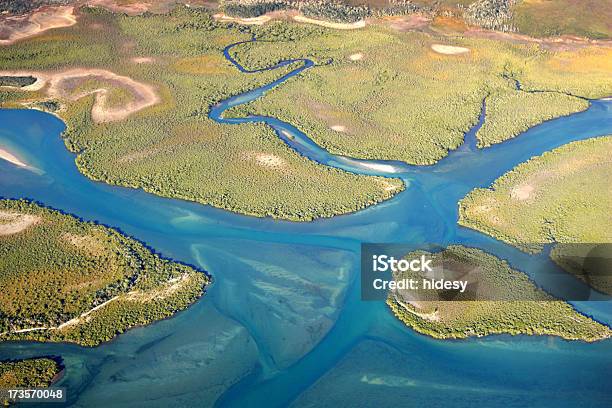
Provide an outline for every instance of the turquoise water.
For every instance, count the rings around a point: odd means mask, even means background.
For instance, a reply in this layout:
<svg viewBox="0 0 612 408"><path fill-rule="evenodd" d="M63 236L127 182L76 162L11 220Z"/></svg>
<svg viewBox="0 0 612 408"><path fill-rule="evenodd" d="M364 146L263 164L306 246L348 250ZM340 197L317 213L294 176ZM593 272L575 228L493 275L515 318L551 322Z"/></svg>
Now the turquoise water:
<svg viewBox="0 0 612 408"><path fill-rule="evenodd" d="M540 281L533 271L540 267L545 257L530 257L511 247L457 225L457 201L474 187L485 186L521 161L568 142L612 133L612 102L594 101L587 111L544 123L505 143L481 150L474 148L474 131L467 135L465 144L435 166L415 167L399 163L363 161L328 154L292 125L265 116L223 120L223 111L232 104L248 102L280 82L217 105L210 117L238 125L241 121L263 120L279 132L288 131L294 138L283 138L292 148L318 162L360 173L400 176L408 188L393 199L357 213L309 223L296 223L247 217L206 206L152 196L140 191L91 182L79 173L59 136L65 125L52 115L30 110L0 110L0 146L7 146L36 169L22 169L0 160L0 196L27 199L114 227L144 242L164 256L192 264L213 274L214 282L203 299L173 318L127 332L111 342L90 350L73 345L12 342L0 344L0 359L53 354L63 356L67 370L59 385L67 387L71 406L208 406L404 406L408 405L563 406L611 406L612 340L589 344L548 337L497 336L459 341L438 341L416 334L394 319L383 302L362 302L359 297L359 246L361 242L438 243L460 243L485 249L532 275L541 286L562 291L557 282ZM611 302L576 302L576 308L608 324L612 322ZM311 67L307 60L291 76ZM372 170L371 164L388 166Z"/></svg>

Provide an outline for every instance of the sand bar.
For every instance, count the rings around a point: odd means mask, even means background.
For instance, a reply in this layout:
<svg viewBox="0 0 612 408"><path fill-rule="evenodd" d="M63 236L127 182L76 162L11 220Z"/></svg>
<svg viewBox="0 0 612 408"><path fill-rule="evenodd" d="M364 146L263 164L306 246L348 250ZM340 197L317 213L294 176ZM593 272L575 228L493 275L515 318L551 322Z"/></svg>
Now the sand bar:
<svg viewBox="0 0 612 408"><path fill-rule="evenodd" d="M28 167L28 165L17 157L8 151L4 149L0 148L0 158L13 164L20 167Z"/></svg>

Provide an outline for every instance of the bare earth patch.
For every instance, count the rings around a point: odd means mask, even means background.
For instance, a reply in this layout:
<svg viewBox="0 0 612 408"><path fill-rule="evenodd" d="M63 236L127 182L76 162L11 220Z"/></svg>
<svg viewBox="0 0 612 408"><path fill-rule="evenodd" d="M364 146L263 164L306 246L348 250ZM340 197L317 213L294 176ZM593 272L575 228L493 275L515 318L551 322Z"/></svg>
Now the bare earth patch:
<svg viewBox="0 0 612 408"><path fill-rule="evenodd" d="M427 27L431 21L428 17L416 14L412 14L407 16L392 16L386 17L382 20L388 21L390 27L398 31L405 32L405 31L418 30Z"/></svg>
<svg viewBox="0 0 612 408"><path fill-rule="evenodd" d="M531 193L535 190L533 186L528 184L529 185L526 185L518 186L513 189L510 194L512 198L516 200L523 201L528 199L531 197Z"/></svg>
<svg viewBox="0 0 612 408"><path fill-rule="evenodd" d="M184 274L179 277L173 278L167 281L167 283L161 287L157 289L149 291L141 291L137 290L129 292L125 297L126 300L130 300L144 302L149 302L157 300L161 298L166 298L178 292L187 284L192 277L188 274Z"/></svg>
<svg viewBox="0 0 612 408"><path fill-rule="evenodd" d="M332 128L331 129L337 132L346 132L346 127L342 125L334 125L330 127Z"/></svg>
<svg viewBox="0 0 612 408"><path fill-rule="evenodd" d="M258 153L255 157L256 161L261 165L265 167L274 168L286 167L286 161L282 158L278 156L272 154Z"/></svg>
<svg viewBox="0 0 612 408"><path fill-rule="evenodd" d="M92 119L97 123L116 121L121 120L134 113L156 104L160 101L159 97L151 86L136 81L128 77L120 76L109 71L96 69L74 69L55 75L50 79L49 84L48 92L50 96L66 98L73 100L77 100L92 93L96 95L95 103L91 110ZM71 97L66 92L65 87L69 84L74 84L73 79L96 79L106 81L123 88L129 91L133 98L132 100L117 107L108 106L107 101L108 88L101 88Z"/></svg>
<svg viewBox="0 0 612 408"><path fill-rule="evenodd" d="M19 75L30 75L36 77L37 81L31 85L19 89L29 91L46 88L47 96L74 101L86 96L95 94L95 101L91 114L94 122L99 123L123 120L130 115L160 102L160 98L152 86L138 82L126 76L121 76L107 70L95 69L72 69L67 71L57 72L41 72L31 71L25 72L1 71L0 75L14 76ZM108 106L107 97L110 90L110 85L127 90L133 98L119 106ZM85 80L96 80L103 81L107 86L74 95L69 93Z"/></svg>
<svg viewBox="0 0 612 408"><path fill-rule="evenodd" d="M112 12L117 13L124 13L133 16L143 14L144 12L151 11L155 3L170 3L166 1L153 1L131 2L130 3L120 2L116 0L90 0L86 3L91 6L100 7L104 8Z"/></svg>
<svg viewBox="0 0 612 408"><path fill-rule="evenodd" d="M155 60L154 58L150 57L135 57L131 59L132 62L138 64L149 64L154 62Z"/></svg>
<svg viewBox="0 0 612 408"><path fill-rule="evenodd" d="M31 226L36 224L41 221L41 218L37 216L28 214L24 214L16 212L0 211L0 236L4 236L11 235L22 232Z"/></svg>
<svg viewBox="0 0 612 408"><path fill-rule="evenodd" d="M462 54L466 53L470 51L468 48L455 46L446 45L438 44L434 44L430 46L432 50L438 53L448 55L455 55Z"/></svg>
<svg viewBox="0 0 612 408"><path fill-rule="evenodd" d="M362 20L352 23L338 23L321 20L314 19L310 18L300 15L296 15L292 17L295 21L305 23L312 24L334 29L347 30L358 29L366 27L366 21Z"/></svg>
<svg viewBox="0 0 612 408"><path fill-rule="evenodd" d="M357 61L363 59L364 55L361 53L356 53L349 56L349 60L353 61Z"/></svg>
<svg viewBox="0 0 612 408"><path fill-rule="evenodd" d="M76 24L77 20L74 14L74 7L70 6L59 6L57 7L43 7L27 15L19 16L10 16L0 18L0 45L9 45L19 40L24 39L54 28L67 27Z"/></svg>
<svg viewBox="0 0 612 408"><path fill-rule="evenodd" d="M385 191L393 191L401 189L401 185L391 183L391 182L386 179L382 179L378 181L383 187Z"/></svg>

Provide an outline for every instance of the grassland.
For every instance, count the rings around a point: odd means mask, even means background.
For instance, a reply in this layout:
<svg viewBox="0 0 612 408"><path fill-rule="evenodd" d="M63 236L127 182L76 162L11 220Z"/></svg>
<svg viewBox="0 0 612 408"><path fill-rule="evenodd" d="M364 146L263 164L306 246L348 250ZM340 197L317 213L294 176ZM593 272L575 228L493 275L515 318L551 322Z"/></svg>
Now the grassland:
<svg viewBox="0 0 612 408"><path fill-rule="evenodd" d="M87 346L95 346L134 326L144 325L167 317L187 307L202 295L204 286L209 281L205 275L189 267L160 258L140 243L106 227L82 221L26 201L0 200L0 292L4 293L0 300L0 340L68 341Z"/></svg>
<svg viewBox="0 0 612 408"><path fill-rule="evenodd" d="M292 67L251 75L243 74L222 58L222 50L228 44L250 38L251 33L243 27L217 23L204 11L179 7L169 14L134 16L116 15L97 9L82 10L78 24L69 28L54 30L18 44L0 49L2 68L51 73L75 69L102 69L153 87L161 102L112 123L95 123L91 113L98 95L76 92L81 98L75 99L72 92L58 94L58 100L67 108L59 113L69 127L63 136L69 149L78 153L77 166L89 178L109 183L143 189L154 194L189 200L255 216L266 216L301 221L351 212L391 197L404 188L401 181L355 175L321 166L300 156L290 149L266 126L254 124L235 126L218 124L208 118L209 107L225 98L266 83L289 71ZM5 107L47 98L48 88L36 92L3 94ZM121 92L119 83L106 81L107 101L115 107L129 104L132 100L129 93ZM283 38L301 35L302 30L296 27L279 32L275 26L266 29ZM84 91L97 89L98 84L84 82L70 85ZM279 165L271 166L262 157L273 157Z"/></svg>
<svg viewBox="0 0 612 408"><path fill-rule="evenodd" d="M444 262L445 269L456 270L470 269L479 272L479 289L489 294L496 293L495 300L462 300L446 301L422 300L414 301L413 294L400 290L390 292L387 302L394 314L407 325L419 332L437 338L462 338L505 333L515 335L521 334L558 336L570 340L594 341L610 337L612 333L610 329L575 311L569 304L555 299L539 289L522 273L513 269L505 262L481 250L459 246L452 246L433 256L432 266L435 268ZM397 274L396 279L403 277Z"/></svg>
<svg viewBox="0 0 612 408"><path fill-rule="evenodd" d="M592 46L573 51L552 51L536 44L524 44L486 39L454 37L413 32L399 32L383 25L372 26L349 32L320 29L305 31L298 41L279 41L272 30L283 30L283 22L264 28L254 28L265 42L242 45L235 50L236 56L243 64L253 68L265 66L283 59L302 57L310 58L322 64L247 106L240 106L233 111L234 116L252 113L271 115L297 125L319 144L334 153L362 158L400 160L415 164L431 164L443 157L462 142L463 134L476 123L483 98L492 108L488 113L485 125L478 135L481 146L503 141L523 130L548 119L586 109L587 103L583 100L563 93L592 98L604 97L612 93L612 79L606 67L610 58L610 49ZM468 52L452 55L441 54L431 49L437 44L467 48ZM547 94L532 94L516 89L509 77L519 80L524 91L547 90Z"/></svg>
<svg viewBox="0 0 612 408"><path fill-rule="evenodd" d="M491 187L473 190L460 203L460 224L483 232L522 248L538 248L547 243L589 243L612 242L612 233L608 222L612 201L609 188L612 183L612 162L610 156L612 149L612 135L568 144L521 164L495 181Z"/></svg>

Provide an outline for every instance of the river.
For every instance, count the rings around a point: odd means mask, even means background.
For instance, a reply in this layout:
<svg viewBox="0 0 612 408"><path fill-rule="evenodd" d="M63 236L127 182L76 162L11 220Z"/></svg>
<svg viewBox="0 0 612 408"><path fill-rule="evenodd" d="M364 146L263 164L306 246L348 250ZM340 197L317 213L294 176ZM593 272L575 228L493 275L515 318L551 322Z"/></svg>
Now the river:
<svg viewBox="0 0 612 408"><path fill-rule="evenodd" d="M75 406L156 406L286 406L331 406L466 405L569 406L609 406L611 402L609 372L612 362L612 339L591 344L548 337L512 336L501 335L458 341L439 341L414 333L393 317L383 302L361 302L359 283L359 250L361 242L433 243L443 245L458 243L485 249L529 274L545 257L530 256L485 235L457 226L457 202L475 187L486 186L520 162L569 142L612 133L612 101L592 101L588 110L541 124L509 141L484 149L475 148L475 132L486 116L484 105L479 125L466 134L465 143L434 166L416 167L397 162L359 160L329 154L291 124L263 116L223 119L224 110L257 97L314 64L304 59L301 66L273 83L224 101L211 109L210 118L235 125L248 121L262 121L273 127L279 136L296 151L320 163L358 173L401 177L408 188L392 199L356 213L305 223L298 223L249 217L194 203L158 197L140 191L93 182L79 173L60 137L65 125L52 115L32 110L0 110L0 144L32 166L25 169L0 160L0 197L27 198L86 219L104 223L142 241L165 256L208 270L215 279L204 298L170 319L130 331L97 348L84 348L70 344L8 342L0 344L0 359L61 354L68 370L59 385L68 388L68 402ZM575 308L609 325L612 321L611 302L575 302ZM232 61L229 46L224 54Z"/></svg>

